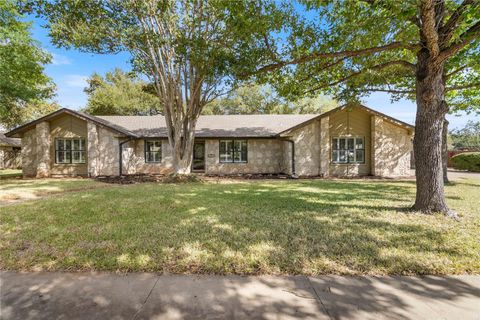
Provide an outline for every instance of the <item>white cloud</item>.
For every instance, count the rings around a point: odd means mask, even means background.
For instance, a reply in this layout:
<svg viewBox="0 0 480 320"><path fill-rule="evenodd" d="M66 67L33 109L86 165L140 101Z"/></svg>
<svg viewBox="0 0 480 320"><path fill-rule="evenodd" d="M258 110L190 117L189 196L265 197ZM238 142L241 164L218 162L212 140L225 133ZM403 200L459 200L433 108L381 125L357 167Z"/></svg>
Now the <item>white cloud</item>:
<svg viewBox="0 0 480 320"><path fill-rule="evenodd" d="M59 54L51 53L52 55L52 65L58 66L61 65L67 65L71 64L71 60L67 57Z"/></svg>
<svg viewBox="0 0 480 320"><path fill-rule="evenodd" d="M84 88L87 87L87 82L88 76L75 74L70 74L72 75L67 75L64 80L66 85L67 85L70 87L80 88Z"/></svg>

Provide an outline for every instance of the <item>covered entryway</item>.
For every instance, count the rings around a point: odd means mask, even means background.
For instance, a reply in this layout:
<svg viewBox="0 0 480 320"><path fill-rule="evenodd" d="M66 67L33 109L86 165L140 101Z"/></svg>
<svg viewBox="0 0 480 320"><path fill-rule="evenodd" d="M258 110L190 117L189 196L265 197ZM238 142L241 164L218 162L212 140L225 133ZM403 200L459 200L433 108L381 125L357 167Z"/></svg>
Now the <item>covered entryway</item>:
<svg viewBox="0 0 480 320"><path fill-rule="evenodd" d="M194 142L193 158L192 165L192 171L195 172L205 172L205 142L203 141L197 141L199 142Z"/></svg>

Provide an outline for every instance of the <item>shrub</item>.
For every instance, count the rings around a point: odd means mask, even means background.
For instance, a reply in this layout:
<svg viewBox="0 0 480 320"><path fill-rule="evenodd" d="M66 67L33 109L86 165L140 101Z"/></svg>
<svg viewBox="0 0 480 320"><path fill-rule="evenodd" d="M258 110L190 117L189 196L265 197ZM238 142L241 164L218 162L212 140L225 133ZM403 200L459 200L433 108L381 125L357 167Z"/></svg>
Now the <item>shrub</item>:
<svg viewBox="0 0 480 320"><path fill-rule="evenodd" d="M461 170L466 170L474 172L480 172L480 152L466 152L468 153L464 153L458 154L452 157L452 163L454 168Z"/></svg>

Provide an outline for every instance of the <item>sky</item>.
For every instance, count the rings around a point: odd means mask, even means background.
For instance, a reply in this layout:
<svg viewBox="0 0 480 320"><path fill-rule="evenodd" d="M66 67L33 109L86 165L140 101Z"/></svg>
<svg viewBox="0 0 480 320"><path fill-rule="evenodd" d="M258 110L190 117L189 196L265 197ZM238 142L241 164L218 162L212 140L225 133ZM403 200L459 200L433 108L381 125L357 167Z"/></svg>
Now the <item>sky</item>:
<svg viewBox="0 0 480 320"><path fill-rule="evenodd" d="M130 70L129 57L128 53L113 54L104 55L85 53L73 49L67 50L63 48L56 48L51 42L48 35L48 31L42 27L43 21L38 19L34 19L32 28L33 38L40 42L41 46L52 54L53 58L52 63L45 66L45 73L52 78L57 87L57 96L53 99L63 107L74 109L79 109L85 106L87 101L87 97L83 90L87 86L86 79L95 72L103 75L107 72L117 68L125 70ZM388 93L373 93L369 97L364 99L364 104L371 108L408 123L414 124L416 107L413 101L402 100L391 103ZM473 120L480 121L480 117L475 115L468 115L463 113L459 115L450 115L446 117L450 123L449 129L463 128L468 120Z"/></svg>

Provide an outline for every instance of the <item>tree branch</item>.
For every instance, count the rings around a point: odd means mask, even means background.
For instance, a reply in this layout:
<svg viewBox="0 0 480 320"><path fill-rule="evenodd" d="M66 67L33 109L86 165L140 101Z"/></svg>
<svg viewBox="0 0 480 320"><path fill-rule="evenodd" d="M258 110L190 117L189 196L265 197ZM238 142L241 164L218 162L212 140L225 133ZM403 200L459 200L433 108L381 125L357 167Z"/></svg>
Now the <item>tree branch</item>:
<svg viewBox="0 0 480 320"><path fill-rule="evenodd" d="M442 51L438 57L438 62L440 63L446 60L468 45L474 40L480 36L480 21L478 21L460 36L460 42L451 45Z"/></svg>
<svg viewBox="0 0 480 320"><path fill-rule="evenodd" d="M400 42L393 42L382 46L374 47L356 50L348 50L335 52L325 53L318 52L287 61L280 62L267 65L260 68L256 70L253 74L257 74L266 72L276 70L288 65L292 65L307 62L318 59L324 58L326 59L338 57L342 58L345 57L351 57L362 56L374 53L398 49L408 49L412 50L418 46L411 44L407 44Z"/></svg>
<svg viewBox="0 0 480 320"><path fill-rule="evenodd" d="M457 7L457 8L452 14L447 22L439 29L439 33L441 37L442 44L446 45L450 41L453 36L455 29L459 23L463 21L465 17L463 15L466 9L471 5L479 5L480 1L476 0L464 0L461 5Z"/></svg>
<svg viewBox="0 0 480 320"><path fill-rule="evenodd" d="M312 89L305 91L305 93L309 93L314 92L323 88L334 86L344 82L350 79L358 76L365 73L365 72L373 70L379 70L384 69L393 65L399 65L407 67L411 71L415 72L415 65L403 60L393 60L395 61L391 61L369 67L364 68L361 70L357 72L352 73L349 75L336 81L316 87Z"/></svg>
<svg viewBox="0 0 480 320"><path fill-rule="evenodd" d="M395 94L414 94L415 92L415 90L399 90L391 89L373 88L365 88L360 90L360 91L369 92L385 92Z"/></svg>
<svg viewBox="0 0 480 320"><path fill-rule="evenodd" d="M446 79L448 79L460 72L467 68L469 66L465 65L462 65L462 66L454 70L448 74L446 75Z"/></svg>
<svg viewBox="0 0 480 320"><path fill-rule="evenodd" d="M445 90L446 92L460 90L474 88L480 87L480 83L469 83L471 84L461 85L460 85L448 87Z"/></svg>

